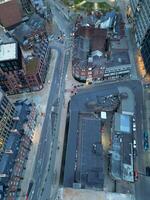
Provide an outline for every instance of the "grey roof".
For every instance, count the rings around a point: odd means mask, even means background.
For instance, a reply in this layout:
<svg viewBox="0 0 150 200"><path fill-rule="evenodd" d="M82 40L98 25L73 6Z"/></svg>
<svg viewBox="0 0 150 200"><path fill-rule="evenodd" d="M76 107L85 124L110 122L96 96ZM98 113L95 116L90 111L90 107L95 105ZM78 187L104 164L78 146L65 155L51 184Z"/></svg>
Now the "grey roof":
<svg viewBox="0 0 150 200"><path fill-rule="evenodd" d="M101 143L101 137L100 132L101 122L97 115L93 114L92 109L87 107L87 102L97 99L98 95L100 95L99 88L100 87L96 87L88 91L82 91L71 99L69 112L70 114L69 127L67 145L65 164L64 174L64 178L63 183L65 187L73 187L73 182L81 183L81 187L95 187L102 188L104 179L103 166L103 149Z"/></svg>
<svg viewBox="0 0 150 200"><path fill-rule="evenodd" d="M133 135L131 129L131 116L125 115L119 114L121 113L115 113L114 118L114 127L112 131L112 148L111 167L111 173L114 178L118 180L124 180L133 182L134 181L133 166L133 158L132 151L133 145L132 147Z"/></svg>
<svg viewBox="0 0 150 200"><path fill-rule="evenodd" d="M83 187L95 187L102 188L103 186L104 179L103 166L103 149L101 144L100 143L101 139L99 129L100 131L100 119L95 118L93 115L89 114L79 113L81 114L73 113L71 115L70 123L71 121L70 128L68 139L66 157L64 176L64 186L67 187L73 187L73 183L76 182L81 183L82 188ZM76 132L74 135L73 129L75 128ZM76 171L75 169L74 171L75 167L76 165Z"/></svg>
<svg viewBox="0 0 150 200"><path fill-rule="evenodd" d="M122 50L112 50L112 51L111 55L110 60L107 61L107 67L114 67L123 65L127 65L130 64L130 60L128 50L124 49Z"/></svg>
<svg viewBox="0 0 150 200"><path fill-rule="evenodd" d="M77 164L77 171L81 172L80 173L80 176L79 181L83 186L92 187L97 187L102 188L103 186L104 179L103 168L103 149L101 144L100 143L100 131L99 133L100 127L100 119L96 119L91 117L85 118L87 117L83 117L80 121L81 126L80 141L81 145L79 155L79 167Z"/></svg>
<svg viewBox="0 0 150 200"><path fill-rule="evenodd" d="M33 14L27 22L22 23L18 26L16 28L13 33L13 34L18 41L19 41L22 45L28 35L32 34L31 33L36 31L42 28L44 28L44 26L45 22L43 18L42 18L38 15L37 14Z"/></svg>
<svg viewBox="0 0 150 200"><path fill-rule="evenodd" d="M1 161L0 162L0 174L7 173L6 171L8 164L8 163L10 160L11 155L9 154L4 154L2 157Z"/></svg>
<svg viewBox="0 0 150 200"><path fill-rule="evenodd" d="M4 173L5 172L11 168L13 163L12 164L12 159L13 161L14 157L16 157L18 150L18 148L17 148L19 144L20 140L20 136L16 134L10 134L10 136L9 136L6 144L6 148L4 149L8 150L12 150L13 152L13 154L10 154L4 153L0 162L0 173Z"/></svg>
<svg viewBox="0 0 150 200"><path fill-rule="evenodd" d="M23 125L28 119L28 117L27 117L29 114L31 110L30 109L30 103L27 103L26 99L25 101L16 102L15 105L17 112L17 113L20 118L20 119L21 120L17 121L15 129L16 128L18 130L19 130L23 129Z"/></svg>
<svg viewBox="0 0 150 200"><path fill-rule="evenodd" d="M114 120L114 126L115 126L114 130L117 132L129 133L133 132L131 130L131 116L118 113L115 113Z"/></svg>
<svg viewBox="0 0 150 200"><path fill-rule="evenodd" d="M18 137L19 139L19 136L14 134L10 134L10 135L7 141L6 145L6 149L12 149L14 144L15 144L15 143L17 139Z"/></svg>

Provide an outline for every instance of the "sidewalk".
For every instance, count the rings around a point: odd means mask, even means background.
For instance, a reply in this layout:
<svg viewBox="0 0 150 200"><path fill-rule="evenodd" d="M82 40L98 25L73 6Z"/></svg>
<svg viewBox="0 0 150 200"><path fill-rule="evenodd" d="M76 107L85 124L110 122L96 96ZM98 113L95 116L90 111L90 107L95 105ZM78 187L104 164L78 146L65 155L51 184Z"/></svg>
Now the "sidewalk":
<svg viewBox="0 0 150 200"><path fill-rule="evenodd" d="M36 125L32 141L33 142L29 154L26 166L26 169L24 173L24 178L21 184L21 191L20 195L19 200L25 200L25 196L27 192L30 181L31 181L34 170L35 161L38 148L38 145L40 140L41 132L44 120L44 116L41 115L41 113L45 113L46 111L47 103L51 86L51 82L49 83L46 82L52 79L54 71L55 68L54 68L56 61L57 55L57 51L53 50L52 51L52 55L50 63L49 71L48 71L45 84L43 90L42 90L38 92L29 93L25 94L21 94L12 96L12 101L15 101L19 99L23 99L27 98L30 100L31 100L36 103L37 109L39 114L38 119L37 125Z"/></svg>

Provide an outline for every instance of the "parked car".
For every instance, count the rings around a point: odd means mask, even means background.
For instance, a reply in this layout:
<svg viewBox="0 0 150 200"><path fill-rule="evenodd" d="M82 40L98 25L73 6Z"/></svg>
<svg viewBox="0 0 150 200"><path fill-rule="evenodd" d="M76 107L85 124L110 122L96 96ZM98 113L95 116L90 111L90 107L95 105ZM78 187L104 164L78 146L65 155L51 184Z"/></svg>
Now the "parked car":
<svg viewBox="0 0 150 200"><path fill-rule="evenodd" d="M136 148L136 140L134 138L133 143L133 148Z"/></svg>
<svg viewBox="0 0 150 200"><path fill-rule="evenodd" d="M134 177L135 181L138 180L138 171L135 170L134 173Z"/></svg>

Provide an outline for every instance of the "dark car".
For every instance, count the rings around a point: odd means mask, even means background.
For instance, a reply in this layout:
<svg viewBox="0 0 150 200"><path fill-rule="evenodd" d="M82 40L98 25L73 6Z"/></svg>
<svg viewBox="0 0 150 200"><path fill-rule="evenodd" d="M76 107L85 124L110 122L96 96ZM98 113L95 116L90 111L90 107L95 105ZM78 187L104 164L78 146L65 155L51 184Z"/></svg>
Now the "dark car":
<svg viewBox="0 0 150 200"><path fill-rule="evenodd" d="M146 176L150 176L150 167L147 166L146 169Z"/></svg>

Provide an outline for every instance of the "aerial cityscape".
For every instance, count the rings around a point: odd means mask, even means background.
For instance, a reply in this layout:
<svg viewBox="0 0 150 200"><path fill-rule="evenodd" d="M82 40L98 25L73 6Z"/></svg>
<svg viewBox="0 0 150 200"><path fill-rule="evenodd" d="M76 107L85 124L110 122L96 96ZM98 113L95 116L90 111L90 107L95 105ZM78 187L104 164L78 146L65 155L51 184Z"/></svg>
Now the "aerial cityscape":
<svg viewBox="0 0 150 200"><path fill-rule="evenodd" d="M0 200L150 200L150 0L0 0Z"/></svg>

